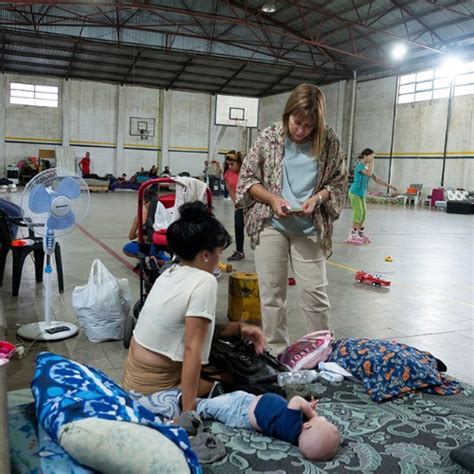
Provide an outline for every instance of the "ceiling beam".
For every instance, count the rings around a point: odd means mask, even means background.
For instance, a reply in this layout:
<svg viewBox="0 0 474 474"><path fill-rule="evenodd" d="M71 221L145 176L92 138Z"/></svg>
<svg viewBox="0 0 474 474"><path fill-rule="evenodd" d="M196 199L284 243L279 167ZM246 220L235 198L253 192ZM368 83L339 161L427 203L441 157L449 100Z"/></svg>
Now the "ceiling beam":
<svg viewBox="0 0 474 474"><path fill-rule="evenodd" d="M226 80L216 92L218 93L222 91L230 82L244 70L247 65L247 62L245 62Z"/></svg>
<svg viewBox="0 0 474 474"><path fill-rule="evenodd" d="M123 86L127 79L130 73L133 69L137 62L139 60L142 53L142 51L138 51L135 56L134 59L130 65L121 82L122 87Z"/></svg>
<svg viewBox="0 0 474 474"><path fill-rule="evenodd" d="M273 89L275 87L288 77L294 72L295 68L290 68L287 72L281 75L269 86L262 91L261 91L259 95L261 96L265 96L270 94L270 93Z"/></svg>
<svg viewBox="0 0 474 474"><path fill-rule="evenodd" d="M419 16L415 15L407 6L405 6L396 0L391 0L401 11L406 13L411 19L417 22L428 32L433 36L435 36L440 42L444 44L444 39L431 27Z"/></svg>
<svg viewBox="0 0 474 474"><path fill-rule="evenodd" d="M65 79L68 80L69 78L70 73L72 69L74 59L77 49L79 42L79 41L74 44L74 47L70 57L69 64L66 74Z"/></svg>
<svg viewBox="0 0 474 474"><path fill-rule="evenodd" d="M168 90L174 85L181 75L190 64L192 63L193 59L191 56L186 62L180 69L174 77L167 86L166 89L167 90Z"/></svg>
<svg viewBox="0 0 474 474"><path fill-rule="evenodd" d="M350 56L362 61L380 65L387 66L387 64L382 61L330 46L319 41L309 39L301 35L297 32L293 32L281 26L275 27L262 26L254 22L239 18L235 18L221 15L217 15L216 20L225 23L234 23L258 31L263 29L269 33L281 36L289 36L295 40L309 44L317 48L324 48L327 53L336 53L345 56ZM192 11L192 13L184 9L153 4L147 5L131 3L121 4L117 7L124 10L132 8L139 8L152 12L161 11L177 13L182 15L209 19L214 20L215 16L211 13L199 11ZM109 24L105 25L99 20L94 20L89 17L86 21L92 23L88 26L110 26ZM97 2L93 5L99 8L103 7L106 8L115 7L115 4L111 4L106 2ZM59 1L58 4L61 5L65 3L69 6L79 3L77 2L63 2ZM241 5L237 5L234 0L225 0L239 8L242 8ZM67 18L64 26L70 26L71 18ZM137 29L148 30L144 25L140 29L135 24L133 29ZM215 41L223 41L220 39L215 39ZM58 27L60 23L55 22Z"/></svg>
<svg viewBox="0 0 474 474"><path fill-rule="evenodd" d="M17 46L23 46L29 48L42 48L51 49L55 51L62 51L71 54L75 42L69 37L52 36L47 35L37 36L31 33L23 33L9 32L5 31L7 44L11 43ZM134 54L122 54L126 51L123 45L119 52L115 46L113 46L113 55L107 42L92 41L83 42L83 47L78 49L76 54L79 55L83 54L108 58L109 61L122 60L129 62ZM163 51L159 49L147 48L142 48L143 54L142 59L148 63L159 65L163 63L178 64L183 55L179 53L173 52L167 54L166 58L178 58L175 61L166 59L163 55ZM219 69L227 69L232 73L235 68L222 65L223 59L230 64L232 60L228 58L209 58L203 55L194 54L194 63L201 61L207 64L211 62L219 61ZM331 69L319 67L317 72L327 72L333 75L333 77L345 78L347 76L339 71ZM275 65L268 62L258 61L252 61L253 67L270 68L275 67ZM316 72L305 64L295 64L298 69L313 75ZM130 51L136 46L127 46L126 48ZM95 49L88 49L86 45L91 45ZM282 64L277 66L283 68L289 66ZM160 57L153 56L156 52ZM31 39L31 42L25 41L25 39ZM267 73L262 71L261 76Z"/></svg>

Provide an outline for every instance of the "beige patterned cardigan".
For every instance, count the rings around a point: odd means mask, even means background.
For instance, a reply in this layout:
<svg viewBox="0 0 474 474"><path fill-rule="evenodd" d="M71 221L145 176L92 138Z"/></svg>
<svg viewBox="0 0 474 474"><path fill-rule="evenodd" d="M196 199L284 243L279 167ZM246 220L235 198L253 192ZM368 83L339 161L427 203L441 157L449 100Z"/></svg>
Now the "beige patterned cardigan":
<svg viewBox="0 0 474 474"><path fill-rule="evenodd" d="M268 190L281 197L283 182L283 163L285 138L281 121L267 128L262 132L246 156L241 167L236 197L237 207L244 209L245 224L251 243L251 247L255 248L259 241L259 234L263 226L264 220L273 216L273 210L269 205L255 201L248 192L251 187L256 184L261 184ZM343 207L347 191L348 176L345 161L345 156L341 148L339 140L333 129L326 127L326 136L321 153L318 160L319 166L318 180L316 184L312 196L324 188L330 192L331 199L315 209L313 216L315 225L320 231L322 244L328 258L332 252L332 243L333 223L339 216Z"/></svg>

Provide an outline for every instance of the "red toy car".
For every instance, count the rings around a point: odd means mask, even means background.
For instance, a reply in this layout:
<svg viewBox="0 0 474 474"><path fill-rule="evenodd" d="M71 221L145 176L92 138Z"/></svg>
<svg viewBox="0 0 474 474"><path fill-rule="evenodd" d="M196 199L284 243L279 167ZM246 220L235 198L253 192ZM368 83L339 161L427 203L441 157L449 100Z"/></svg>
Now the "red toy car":
<svg viewBox="0 0 474 474"><path fill-rule="evenodd" d="M355 273L355 280L359 283L365 283L370 284L377 287L382 287L390 286L391 282L388 280L381 279L381 275L367 273L363 271L359 271Z"/></svg>

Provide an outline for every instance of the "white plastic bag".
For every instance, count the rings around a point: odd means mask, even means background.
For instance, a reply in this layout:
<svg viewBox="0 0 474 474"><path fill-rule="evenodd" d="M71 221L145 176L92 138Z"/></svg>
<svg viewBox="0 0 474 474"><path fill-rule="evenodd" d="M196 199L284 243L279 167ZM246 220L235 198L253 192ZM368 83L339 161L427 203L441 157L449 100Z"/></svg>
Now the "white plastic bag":
<svg viewBox="0 0 474 474"><path fill-rule="evenodd" d="M129 315L131 300L131 295L127 279L118 279L113 276L99 259L95 259L92 264L88 282L85 286L78 286L74 288L72 295L72 305L81 326L85 331L87 338L94 343L108 340L118 340L123 338L123 331L124 319Z"/></svg>
<svg viewBox="0 0 474 474"><path fill-rule="evenodd" d="M154 218L154 222L153 227L155 231L166 230L173 221L173 214L167 209L164 206L160 201L158 201Z"/></svg>

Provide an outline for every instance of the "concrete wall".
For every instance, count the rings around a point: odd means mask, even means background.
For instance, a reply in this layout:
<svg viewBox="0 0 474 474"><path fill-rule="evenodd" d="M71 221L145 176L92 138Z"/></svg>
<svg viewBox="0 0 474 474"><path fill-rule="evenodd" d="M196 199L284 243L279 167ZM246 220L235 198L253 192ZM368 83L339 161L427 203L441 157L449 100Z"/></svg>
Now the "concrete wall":
<svg viewBox="0 0 474 474"><path fill-rule="evenodd" d="M223 155L227 150L239 148L241 131L235 127L222 127L215 125L215 99L212 95L96 83L4 74L0 78L0 86L3 93L0 98L0 168L30 156L37 156L40 148L54 149L57 145L72 146L78 159L88 150L92 159L92 172L102 175L107 173L131 175L142 166L148 168L155 164L168 165L175 174L185 170L194 175L200 175L208 158L223 160ZM411 183L420 182L429 188L440 185L443 165L443 152L448 103L447 99L397 105L393 139L393 152L390 169L389 160L396 85L396 77L357 82L352 142L351 143L351 111L352 81L344 81L322 87L327 100L327 121L337 132L346 151L352 145L352 162L365 147L373 148L377 154L376 173L385 180L389 179L403 190ZM474 96L454 97L444 175L445 186L474 188L474 135L473 130ZM9 83L13 81L59 86L60 106L56 108L9 105ZM280 118L289 93L262 98L260 104L258 129L264 128ZM155 136L145 140L130 135L130 117L146 117L155 119ZM256 139L259 130L252 129L250 143ZM372 182L371 190L384 190Z"/></svg>

